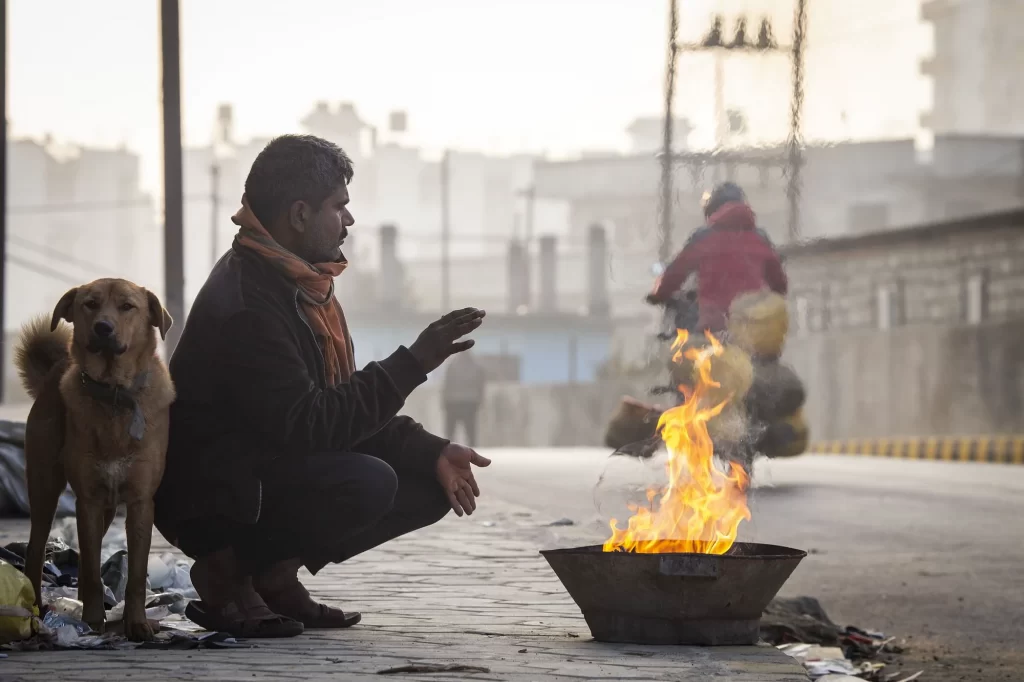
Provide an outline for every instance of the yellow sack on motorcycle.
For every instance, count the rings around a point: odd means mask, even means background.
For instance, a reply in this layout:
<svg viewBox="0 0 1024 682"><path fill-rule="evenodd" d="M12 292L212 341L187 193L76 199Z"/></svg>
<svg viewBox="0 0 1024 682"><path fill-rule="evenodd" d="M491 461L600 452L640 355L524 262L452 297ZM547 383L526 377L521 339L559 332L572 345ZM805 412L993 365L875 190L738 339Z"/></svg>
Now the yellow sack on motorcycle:
<svg viewBox="0 0 1024 682"><path fill-rule="evenodd" d="M731 344L726 344L721 354L711 358L710 367L711 379L720 386L710 386L705 396L704 403L705 407L712 407L727 400L738 403L742 401L750 390L754 380L754 369L749 355L743 349ZM674 385L695 386L699 378L697 370L692 360L685 357L686 350L692 347L699 348L707 343L701 338L702 343L695 343L693 339L684 346L683 356L672 367L672 378Z"/></svg>
<svg viewBox="0 0 1024 682"><path fill-rule="evenodd" d="M39 615L31 582L22 572L10 564L0 560L0 644L27 639L33 635L34 625Z"/></svg>
<svg viewBox="0 0 1024 682"><path fill-rule="evenodd" d="M759 291L741 295L734 300L730 307L728 319L728 329L730 341L754 356L762 358L776 358L782 355L789 326L788 306L785 298L773 292Z"/></svg>

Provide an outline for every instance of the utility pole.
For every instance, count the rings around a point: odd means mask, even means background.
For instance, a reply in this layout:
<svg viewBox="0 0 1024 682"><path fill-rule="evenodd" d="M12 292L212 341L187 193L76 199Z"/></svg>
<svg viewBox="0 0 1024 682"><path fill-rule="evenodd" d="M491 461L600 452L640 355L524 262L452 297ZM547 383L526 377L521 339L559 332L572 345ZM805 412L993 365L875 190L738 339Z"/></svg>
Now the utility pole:
<svg viewBox="0 0 1024 682"><path fill-rule="evenodd" d="M789 241L797 242L801 233L800 214L801 174L804 161L802 151L803 144L801 122L804 94L803 90L804 68L804 52L807 25L806 12L806 0L796 0L793 42L792 46L793 90L791 106L791 124L789 140L787 198L789 206Z"/></svg>
<svg viewBox="0 0 1024 682"><path fill-rule="evenodd" d="M220 168L218 160L214 160L210 170L211 188L211 223L210 240L211 252L210 256L211 270L216 264L220 256L218 245L219 203L219 188Z"/></svg>
<svg viewBox="0 0 1024 682"><path fill-rule="evenodd" d="M165 279L164 305L175 321L166 339L166 354L168 359L173 352L185 321L184 298L183 182L181 126L180 47L179 0L161 0L161 46L164 179L164 245Z"/></svg>
<svg viewBox="0 0 1024 682"><path fill-rule="evenodd" d="M0 83L0 108L3 112L4 128L4 137L0 147L0 402L4 400L6 378L4 369L6 358L6 322L4 302L5 297L6 251L7 184L6 180L8 127L7 114L7 0L0 0L0 59L2 63L2 83Z"/></svg>
<svg viewBox="0 0 1024 682"><path fill-rule="evenodd" d="M663 133L660 204L660 233L659 262L666 265L671 257L672 205L673 189L672 184L673 162L673 143L674 121L673 106L675 82L675 74L678 50L677 36L678 30L678 8L676 0L669 0L669 24L668 51L665 81L665 115Z"/></svg>
<svg viewBox="0 0 1024 682"><path fill-rule="evenodd" d="M441 303L442 311L446 313L451 309L450 302L450 177L450 151L445 150L442 159L440 169L440 179L441 233Z"/></svg>

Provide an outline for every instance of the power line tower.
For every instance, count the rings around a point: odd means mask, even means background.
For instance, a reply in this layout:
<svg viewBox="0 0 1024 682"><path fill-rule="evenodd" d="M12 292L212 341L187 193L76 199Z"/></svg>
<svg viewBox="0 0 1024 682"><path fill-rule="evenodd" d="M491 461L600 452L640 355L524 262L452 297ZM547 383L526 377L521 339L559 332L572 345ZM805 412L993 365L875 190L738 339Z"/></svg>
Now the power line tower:
<svg viewBox="0 0 1024 682"><path fill-rule="evenodd" d="M767 17L761 18L756 37L748 32L748 17L742 15L736 19L732 37L726 36L725 17L716 14L703 39L696 43L679 43L678 36L679 18L677 0L669 0L669 33L667 57L663 147L661 155L660 258L664 264L671 256L673 169L678 162L687 165L696 178L699 170L712 163L740 163L764 169L782 169L787 178L788 226L789 240L798 240L800 233L800 213L801 173L803 162L802 111L803 107L804 51L806 35L806 0L795 0L792 45L780 46L775 39L772 23ZM724 58L728 55L767 56L789 54L792 63L793 85L790 106L790 128L784 154L773 154L758 149L748 152L722 149L729 117L724 102ZM714 93L716 133L716 150L712 152L673 152L672 132L674 124L673 105L678 57L680 53L712 53L715 59Z"/></svg>

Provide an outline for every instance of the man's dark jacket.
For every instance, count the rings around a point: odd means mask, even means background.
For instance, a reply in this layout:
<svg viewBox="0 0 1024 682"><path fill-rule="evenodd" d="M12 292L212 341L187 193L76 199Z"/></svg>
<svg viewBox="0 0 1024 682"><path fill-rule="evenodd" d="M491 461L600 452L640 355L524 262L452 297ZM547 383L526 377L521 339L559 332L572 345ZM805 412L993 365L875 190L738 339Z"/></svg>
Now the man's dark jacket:
<svg viewBox="0 0 1024 682"><path fill-rule="evenodd" d="M328 387L322 352L298 304L298 288L257 256L237 246L220 260L196 298L169 367L178 393L171 410L169 447L165 474L156 498L156 526L172 542L180 522L219 515L249 524L259 519L262 491L260 466L271 458L293 458L326 451L354 451L379 457L398 471L415 471L432 477L438 456L448 441L432 435L408 417L396 416L409 394L427 378L411 351L402 346L389 357L355 372L347 383Z"/></svg>

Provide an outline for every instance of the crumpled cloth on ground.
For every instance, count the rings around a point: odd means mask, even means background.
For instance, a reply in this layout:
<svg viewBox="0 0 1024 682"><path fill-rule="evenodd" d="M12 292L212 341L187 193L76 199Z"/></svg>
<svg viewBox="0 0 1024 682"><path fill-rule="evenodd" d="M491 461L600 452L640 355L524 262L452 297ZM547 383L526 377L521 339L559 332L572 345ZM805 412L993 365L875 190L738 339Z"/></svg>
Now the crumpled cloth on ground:
<svg viewBox="0 0 1024 682"><path fill-rule="evenodd" d="M25 423L0 420L0 517L28 517L29 508L25 468L25 453L24 449ZM74 516L75 512L75 496L68 486L59 499L56 517Z"/></svg>

